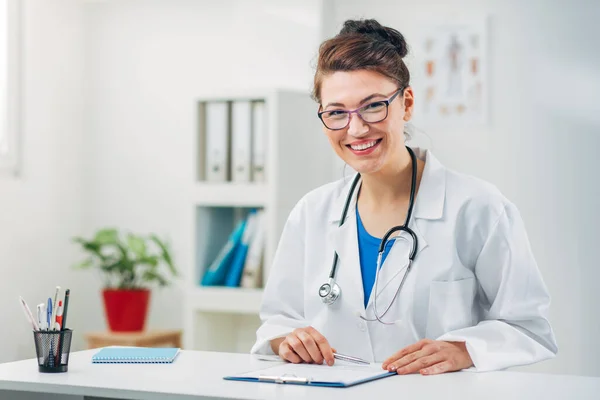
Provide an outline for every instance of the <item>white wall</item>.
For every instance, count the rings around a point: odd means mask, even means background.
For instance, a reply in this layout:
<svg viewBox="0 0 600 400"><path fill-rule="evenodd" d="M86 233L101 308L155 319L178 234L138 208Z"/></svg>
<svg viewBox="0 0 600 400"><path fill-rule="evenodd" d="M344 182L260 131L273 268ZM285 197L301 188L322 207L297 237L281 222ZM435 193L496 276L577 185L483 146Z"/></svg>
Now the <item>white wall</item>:
<svg viewBox="0 0 600 400"><path fill-rule="evenodd" d="M594 40L600 36L597 18L600 13L599 3L585 0L565 1L483 1L467 0L441 1L387 1L337 0L325 31L329 35L336 33L346 18L374 18L401 31L409 41L418 36L421 23L432 17L447 17L481 13L489 14L490 78L490 125L482 128L428 130L436 155L449 167L484 178L495 184L519 207L526 224L538 263L553 298L551 317L560 349L556 359L527 369L538 371L600 376L600 351L596 343L600 334L600 315L596 307L600 302L600 291L596 290L600 279L598 235L600 194L598 150L600 145L598 104L600 100L600 59ZM413 70L419 55L413 53L408 59ZM412 85L420 83L417 72Z"/></svg>
<svg viewBox="0 0 600 400"><path fill-rule="evenodd" d="M69 239L82 231L84 181L81 170L83 139L83 62L82 54L83 46L82 3L75 0L32 0L22 2L22 130L22 167L20 177L0 175L0 319L9 325L0 333L0 362L35 357L33 335L18 302L18 297L23 296L34 313L36 305L53 295L55 286L69 287L72 293L67 324L76 332L73 345L76 350L83 346L81 331L100 327L98 319L101 309L94 297L99 287L87 275L70 267L82 256Z"/></svg>
<svg viewBox="0 0 600 400"><path fill-rule="evenodd" d="M140 232L152 232L170 238L178 266L184 271L193 260L189 228L194 220L189 189L195 178L194 137L196 130L195 99L228 90L278 86L309 91L312 74L311 65L319 39L320 1L263 1L224 0L216 2L190 0L134 1L125 0L86 3L86 107L87 111L85 173L87 185L86 198L86 229L91 231L104 225L113 225ZM182 327L183 288L175 286L166 290L154 292L148 324L152 327Z"/></svg>

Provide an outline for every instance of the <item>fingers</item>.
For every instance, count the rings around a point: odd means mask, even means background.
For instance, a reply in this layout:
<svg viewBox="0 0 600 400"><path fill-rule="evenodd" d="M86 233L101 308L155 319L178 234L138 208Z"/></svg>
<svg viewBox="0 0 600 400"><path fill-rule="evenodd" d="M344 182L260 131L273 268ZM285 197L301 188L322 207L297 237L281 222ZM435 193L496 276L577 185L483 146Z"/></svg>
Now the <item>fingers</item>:
<svg viewBox="0 0 600 400"><path fill-rule="evenodd" d="M280 345L278 353L281 358L286 361L297 364L297 363L301 363L303 360L294 352L286 341L285 341L280 344Z"/></svg>
<svg viewBox="0 0 600 400"><path fill-rule="evenodd" d="M302 341L297 335L298 334L294 333L287 336L286 341L289 346L303 361L310 364L313 360Z"/></svg>
<svg viewBox="0 0 600 400"><path fill-rule="evenodd" d="M432 345L427 345L421 349L409 354L389 364L387 368L390 371L397 371L414 363L418 360L420 360L435 353L438 353L439 349L438 346ZM426 365L422 365L420 368L426 367L430 365L430 364ZM442 360L436 360L437 362Z"/></svg>
<svg viewBox="0 0 600 400"><path fill-rule="evenodd" d="M291 362L301 362L322 364L324 360L330 365L334 364L333 352L326 338L315 329L311 327L300 328L289 334L281 344L279 350L281 357Z"/></svg>
<svg viewBox="0 0 600 400"><path fill-rule="evenodd" d="M414 373L419 372L427 368L437 364L445 361L447 359L443 353L434 353L434 354L418 358L412 362L402 367L396 369L397 374L401 375Z"/></svg>
<svg viewBox="0 0 600 400"><path fill-rule="evenodd" d="M296 333L297 336L301 341L303 345L310 357L310 362L314 362L320 365L323 361L323 356L322 356L319 348L314 339L307 331L302 330Z"/></svg>
<svg viewBox="0 0 600 400"><path fill-rule="evenodd" d="M315 328L309 327L306 331L313 337L314 341L318 348L319 353L321 356L321 361L313 358L317 363L322 363L323 359L324 359L326 363L330 366L334 364L333 350L330 345L326 338L319 332Z"/></svg>
<svg viewBox="0 0 600 400"><path fill-rule="evenodd" d="M403 358L420 350L424 347L434 342L428 339L424 339L402 349L394 354L383 362L382 368L389 370L390 365L398 360ZM414 359L409 361L411 362L415 360ZM402 366L407 363L400 365Z"/></svg>
<svg viewBox="0 0 600 400"><path fill-rule="evenodd" d="M454 363L450 360L446 360L436 364L423 369L419 372L423 375L432 375L439 374L447 372L455 371L456 369Z"/></svg>

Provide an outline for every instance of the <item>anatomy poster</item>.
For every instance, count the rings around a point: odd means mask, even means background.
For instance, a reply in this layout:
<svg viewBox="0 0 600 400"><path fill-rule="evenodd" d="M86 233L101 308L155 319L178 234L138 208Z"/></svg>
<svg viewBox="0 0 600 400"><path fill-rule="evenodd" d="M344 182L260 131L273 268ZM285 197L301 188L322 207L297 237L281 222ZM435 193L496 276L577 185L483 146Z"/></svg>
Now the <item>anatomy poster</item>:
<svg viewBox="0 0 600 400"><path fill-rule="evenodd" d="M475 20L463 21L451 21L430 26L422 34L418 52L420 62L418 64L421 70L418 74L422 79L419 83L419 112L421 122L426 125L478 123L487 123L487 70L485 18Z"/></svg>

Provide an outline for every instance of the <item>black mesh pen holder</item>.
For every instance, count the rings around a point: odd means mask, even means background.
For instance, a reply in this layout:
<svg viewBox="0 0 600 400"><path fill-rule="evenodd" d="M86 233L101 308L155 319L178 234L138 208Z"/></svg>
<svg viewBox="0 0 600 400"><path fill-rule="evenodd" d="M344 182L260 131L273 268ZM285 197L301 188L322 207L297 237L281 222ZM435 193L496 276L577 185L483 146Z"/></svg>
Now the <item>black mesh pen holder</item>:
<svg viewBox="0 0 600 400"><path fill-rule="evenodd" d="M39 369L40 372L51 373L67 372L71 344L72 330L67 329L60 331L33 331Z"/></svg>

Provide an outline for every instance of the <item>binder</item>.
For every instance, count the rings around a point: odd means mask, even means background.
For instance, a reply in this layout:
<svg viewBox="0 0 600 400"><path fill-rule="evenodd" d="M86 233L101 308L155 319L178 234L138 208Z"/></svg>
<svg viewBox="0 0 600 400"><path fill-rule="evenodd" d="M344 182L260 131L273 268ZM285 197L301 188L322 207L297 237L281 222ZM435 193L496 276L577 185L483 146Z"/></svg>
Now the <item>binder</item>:
<svg viewBox="0 0 600 400"><path fill-rule="evenodd" d="M209 102L206 104L205 123L206 146L205 161L206 180L214 182L226 182L229 178L229 160L230 156L229 143L229 106L227 102Z"/></svg>
<svg viewBox="0 0 600 400"><path fill-rule="evenodd" d="M249 243L255 231L256 212L252 211L247 217L246 224L241 240L236 247L231 263L225 283L225 286L232 287L236 287L240 286L244 265L248 251Z"/></svg>
<svg viewBox="0 0 600 400"><path fill-rule="evenodd" d="M228 274L235 251L242 237L246 224L246 220L241 220L230 235L227 242L222 248L215 259L205 273L200 284L203 286L219 286L224 284Z"/></svg>
<svg viewBox="0 0 600 400"><path fill-rule="evenodd" d="M234 101L232 105L232 146L232 163L231 167L232 181L237 182L249 182L251 179L251 160L252 150L251 146L252 140L252 105L250 101Z"/></svg>
<svg viewBox="0 0 600 400"><path fill-rule="evenodd" d="M180 350L179 348L158 348L136 347L108 347L103 348L92 356L92 363L171 363L174 361Z"/></svg>
<svg viewBox="0 0 600 400"><path fill-rule="evenodd" d="M250 382L260 382L282 384L290 384L339 388L344 388L396 375L396 372L391 372L383 370L378 366L332 366L309 364L289 364L285 364L232 376L227 376L222 379L226 380Z"/></svg>
<svg viewBox="0 0 600 400"><path fill-rule="evenodd" d="M256 288L261 286L262 282L261 276L264 252L265 238L265 223L266 225L264 210L259 210L256 214L255 220L254 233L249 246L245 262L240 286L244 288Z"/></svg>
<svg viewBox="0 0 600 400"><path fill-rule="evenodd" d="M266 107L264 101L254 101L252 104L252 180L256 182L266 182L267 150L268 152L267 143L268 138L267 131Z"/></svg>

